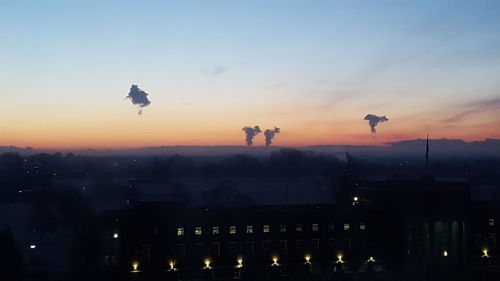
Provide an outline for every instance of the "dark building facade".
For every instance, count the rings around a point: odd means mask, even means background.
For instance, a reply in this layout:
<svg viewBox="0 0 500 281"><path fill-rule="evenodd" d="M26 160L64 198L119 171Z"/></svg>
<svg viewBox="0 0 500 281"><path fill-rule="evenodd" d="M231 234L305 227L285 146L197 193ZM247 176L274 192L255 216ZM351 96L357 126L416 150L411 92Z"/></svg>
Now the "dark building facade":
<svg viewBox="0 0 500 281"><path fill-rule="evenodd" d="M496 235L497 231L498 207L485 203L471 202L469 184L462 182L447 182L430 180L412 181L352 181L346 178L338 191L336 204L227 207L209 207L195 208L172 202L136 202L133 207L124 211L107 213L103 219L100 259L101 270L118 279L145 280L205 280L216 279L269 280L273 279L302 280L498 280Z"/></svg>

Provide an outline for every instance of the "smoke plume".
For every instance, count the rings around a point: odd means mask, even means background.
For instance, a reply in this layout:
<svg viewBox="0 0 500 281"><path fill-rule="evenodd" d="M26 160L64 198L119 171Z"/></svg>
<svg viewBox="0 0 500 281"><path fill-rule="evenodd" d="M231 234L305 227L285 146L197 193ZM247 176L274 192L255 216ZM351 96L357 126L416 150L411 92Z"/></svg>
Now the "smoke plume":
<svg viewBox="0 0 500 281"><path fill-rule="evenodd" d="M257 126L251 127L246 127L242 128L246 135L246 142L248 146L249 146L253 145L253 141L254 137L260 133L261 133L260 127L256 125Z"/></svg>
<svg viewBox="0 0 500 281"><path fill-rule="evenodd" d="M138 114L142 116L142 108L147 106L151 103L148 98L147 99L148 94L142 90L136 85L132 85L130 89L130 91L127 97L126 98L131 100L131 102L139 108L139 110Z"/></svg>
<svg viewBox="0 0 500 281"><path fill-rule="evenodd" d="M384 116L379 116L371 114L369 114L365 116L364 120L368 120L370 122L368 122L371 129L371 133L376 133L376 126L380 123L385 122L390 120Z"/></svg>
<svg viewBox="0 0 500 281"><path fill-rule="evenodd" d="M267 146L271 145L273 140L275 136L275 134L280 133L280 128L275 127L273 130L267 129L266 129L264 133L266 146Z"/></svg>

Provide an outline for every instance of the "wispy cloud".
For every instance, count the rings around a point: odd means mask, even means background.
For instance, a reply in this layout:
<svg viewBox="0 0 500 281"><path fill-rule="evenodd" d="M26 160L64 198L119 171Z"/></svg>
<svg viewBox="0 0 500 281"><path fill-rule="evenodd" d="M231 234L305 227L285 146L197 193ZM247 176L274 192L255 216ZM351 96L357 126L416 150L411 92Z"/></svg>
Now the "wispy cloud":
<svg viewBox="0 0 500 281"><path fill-rule="evenodd" d="M442 120L443 122L448 123L452 123L461 121L471 116L478 114L500 110L500 97L494 97L496 98L486 99L467 103L459 105L459 112L452 116L448 118Z"/></svg>
<svg viewBox="0 0 500 281"><path fill-rule="evenodd" d="M213 78L229 71L229 68L222 66L218 65L220 66L213 66L212 68L206 69L202 69L201 72L205 77L208 77Z"/></svg>

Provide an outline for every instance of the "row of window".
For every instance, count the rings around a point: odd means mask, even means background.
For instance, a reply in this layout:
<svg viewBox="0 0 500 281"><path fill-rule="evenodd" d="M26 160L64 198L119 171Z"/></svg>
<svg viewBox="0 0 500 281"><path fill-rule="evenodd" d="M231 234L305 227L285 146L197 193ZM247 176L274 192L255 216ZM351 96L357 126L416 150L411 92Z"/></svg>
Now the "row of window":
<svg viewBox="0 0 500 281"><path fill-rule="evenodd" d="M255 229L253 225L248 225L244 228L245 234L253 234ZM194 229L194 235L203 235L203 227L197 225ZM212 226L212 235L219 235L221 232L221 228L218 226ZM228 230L230 235L237 234L237 226L229 226ZM181 236L185 235L185 227L177 227L177 236ZM263 233L271 233L271 225L263 225L262 230ZM303 224L295 224L295 232L303 232ZM320 229L319 224L312 224L310 229L314 232L318 232ZM287 232L287 225L280 225L278 231L282 233ZM367 224L363 222L359 224L359 230L367 230ZM344 231L348 231L351 230L351 224L345 223L343 226ZM328 228L329 232L334 230L334 225L329 223Z"/></svg>
<svg viewBox="0 0 500 281"><path fill-rule="evenodd" d="M268 240L261 243L262 244L252 241L246 241L242 243L234 242L223 243L217 242L213 242L209 244L197 243L188 245L184 244L175 244L175 249L171 252L180 257L186 256L186 246L188 246L190 250L190 255L197 257L209 254L213 256L220 256L222 249L226 255L242 254L246 256L254 256L259 244L261 247L261 253L265 255L273 252L278 253L281 255L287 255L288 253L290 241L284 240L278 240L274 241ZM310 253L316 255L320 253L320 239L312 239L306 244L306 240L299 239L294 241L295 243L295 253L302 256L306 250ZM327 251L331 253L337 252L336 250L342 249L346 251L352 251L352 238L346 238L342 240L328 239L323 247Z"/></svg>

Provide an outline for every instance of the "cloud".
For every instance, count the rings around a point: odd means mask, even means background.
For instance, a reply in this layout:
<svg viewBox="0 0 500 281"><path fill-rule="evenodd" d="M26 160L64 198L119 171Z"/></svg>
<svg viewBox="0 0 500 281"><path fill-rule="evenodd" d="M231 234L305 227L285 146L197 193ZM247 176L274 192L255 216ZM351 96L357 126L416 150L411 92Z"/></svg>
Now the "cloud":
<svg viewBox="0 0 500 281"><path fill-rule="evenodd" d="M364 117L364 120L368 120L370 122L368 122L371 129L371 133L376 133L376 126L380 123L385 122L390 120L384 116L379 116L371 114L369 114Z"/></svg>
<svg viewBox="0 0 500 281"><path fill-rule="evenodd" d="M253 141L254 137L260 133L261 133L260 127L256 125L257 126L251 127L246 127L242 128L246 135L246 142L248 146L249 146L253 145Z"/></svg>
<svg viewBox="0 0 500 281"><path fill-rule="evenodd" d="M288 84L286 83L276 83L269 85L264 88L266 90L274 91L288 88Z"/></svg>
<svg viewBox="0 0 500 281"><path fill-rule="evenodd" d="M140 115L142 115L142 108L147 106L151 104L150 100L147 98L148 94L142 90L136 85L132 85L130 89L130 91L127 97L126 98L132 100L130 101L140 109L138 113Z"/></svg>
<svg viewBox="0 0 500 281"><path fill-rule="evenodd" d="M275 134L280 133L280 128L275 127L273 130L267 129L266 129L264 133L266 146L268 146L272 144L273 139L275 136Z"/></svg>
<svg viewBox="0 0 500 281"><path fill-rule="evenodd" d="M481 113L493 111L500 110L500 97L494 97L496 98L487 99L466 103L459 106L461 111L453 116L442 120L443 122L448 123L453 123L461 121L473 115Z"/></svg>
<svg viewBox="0 0 500 281"><path fill-rule="evenodd" d="M204 69L201 71L204 76L207 77L213 78L222 74L229 71L229 69L223 66L215 66L210 69Z"/></svg>

